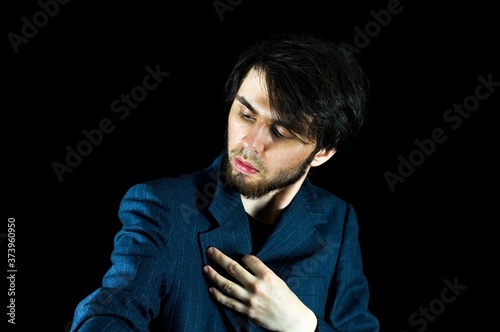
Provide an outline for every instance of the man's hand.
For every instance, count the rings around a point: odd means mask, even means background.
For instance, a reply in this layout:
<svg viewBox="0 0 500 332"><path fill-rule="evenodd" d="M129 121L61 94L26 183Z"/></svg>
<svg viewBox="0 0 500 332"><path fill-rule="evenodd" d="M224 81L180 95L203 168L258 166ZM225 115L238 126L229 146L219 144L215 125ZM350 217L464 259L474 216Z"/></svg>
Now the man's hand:
<svg viewBox="0 0 500 332"><path fill-rule="evenodd" d="M317 320L314 313L302 303L298 297L291 291L284 281L280 278L260 260L256 256L250 255L243 257L242 262L251 272L214 247L209 247L206 254L216 263L225 269L237 282L225 278L208 265L202 270L217 287L210 287L209 291L216 301L238 312L246 315L258 325L273 331L315 331Z"/></svg>

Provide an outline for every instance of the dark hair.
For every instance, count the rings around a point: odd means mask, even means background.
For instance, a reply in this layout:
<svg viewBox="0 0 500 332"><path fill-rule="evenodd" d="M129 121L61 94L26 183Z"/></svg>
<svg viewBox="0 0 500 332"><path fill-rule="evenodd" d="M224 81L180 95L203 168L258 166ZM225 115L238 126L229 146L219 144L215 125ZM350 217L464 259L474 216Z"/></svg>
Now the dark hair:
<svg viewBox="0 0 500 332"><path fill-rule="evenodd" d="M323 148L341 151L348 147L358 135L365 118L369 86L366 77L357 60L334 42L313 35L284 33L275 35L268 39L254 44L247 48L238 59L225 85L226 102L232 103L241 84L250 69L254 68L265 75L272 110L278 119L292 132L300 136L316 141L316 152Z"/></svg>

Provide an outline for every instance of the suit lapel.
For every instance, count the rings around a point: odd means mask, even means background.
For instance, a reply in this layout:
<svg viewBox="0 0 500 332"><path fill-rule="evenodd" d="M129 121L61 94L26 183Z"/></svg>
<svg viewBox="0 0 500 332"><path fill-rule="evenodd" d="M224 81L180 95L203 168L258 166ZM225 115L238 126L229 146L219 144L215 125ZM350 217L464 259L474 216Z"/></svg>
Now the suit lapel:
<svg viewBox="0 0 500 332"><path fill-rule="evenodd" d="M205 253L207 248L210 246L216 247L226 254L234 259L238 260L251 251L251 240L247 216L238 193L232 190L222 188L222 186L218 186L216 190L212 201L208 208L209 211L214 218L217 225L212 229L199 235L200 248L203 253L203 260L205 265L210 263Z"/></svg>
<svg viewBox="0 0 500 332"><path fill-rule="evenodd" d="M215 220L215 228L203 233L199 234L200 249L202 253L203 264L209 264L221 274L229 278L228 274L220 267L209 260L206 254L206 249L211 246L216 247L224 253L239 262L243 256L251 252L252 247L247 215L242 204L239 193L225 188L219 183L216 189L210 204L208 210ZM235 331L240 331L242 326L247 325L246 319L231 309L219 305L219 309L224 312Z"/></svg>
<svg viewBox="0 0 500 332"><path fill-rule="evenodd" d="M315 254L326 246L326 242L315 226L327 221L322 211L318 200L308 180L303 185L303 187L291 203L283 213L282 217L271 235L257 254L260 259L277 274L284 279L289 275L294 264L300 261L308 258Z"/></svg>

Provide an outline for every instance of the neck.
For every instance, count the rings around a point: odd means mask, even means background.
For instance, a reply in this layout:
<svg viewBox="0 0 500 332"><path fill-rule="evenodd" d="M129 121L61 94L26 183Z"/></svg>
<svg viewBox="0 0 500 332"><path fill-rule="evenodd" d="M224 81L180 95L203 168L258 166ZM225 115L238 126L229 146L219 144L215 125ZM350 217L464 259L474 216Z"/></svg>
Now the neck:
<svg viewBox="0 0 500 332"><path fill-rule="evenodd" d="M249 199L243 196L241 198L246 212L254 218L264 223L271 224L275 224L279 219L283 210L288 206L299 190L307 175L305 174L300 180L289 186L273 191L258 199Z"/></svg>

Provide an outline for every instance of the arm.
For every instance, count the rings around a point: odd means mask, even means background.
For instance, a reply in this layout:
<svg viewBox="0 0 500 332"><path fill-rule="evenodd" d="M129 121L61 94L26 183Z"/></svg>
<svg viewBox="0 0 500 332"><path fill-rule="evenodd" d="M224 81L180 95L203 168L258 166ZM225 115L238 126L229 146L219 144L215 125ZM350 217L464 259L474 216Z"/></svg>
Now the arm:
<svg viewBox="0 0 500 332"><path fill-rule="evenodd" d="M163 207L155 194L146 185L137 185L127 192L120 206L119 217L123 225L121 229L115 236L113 251L111 255L112 266L107 272L103 279L101 287L81 301L76 308L71 331L80 332L108 330L113 331L129 330L140 331L148 331L150 320L158 314L161 297L167 292L165 278L168 273L167 269L173 269L175 265L171 258L171 264L158 264L163 258L164 248L168 243L162 234L168 234L168 230L164 230L162 225L155 218Z"/></svg>
<svg viewBox="0 0 500 332"><path fill-rule="evenodd" d="M369 300L369 289L366 277L363 273L362 260L359 242L358 241L358 223L357 218L352 206L348 205L339 250L338 258L334 274L332 280L330 294L332 298L331 305L327 310L325 320L319 320L318 325L318 331L322 332L331 331L379 332L379 323L375 316L368 310Z"/></svg>

